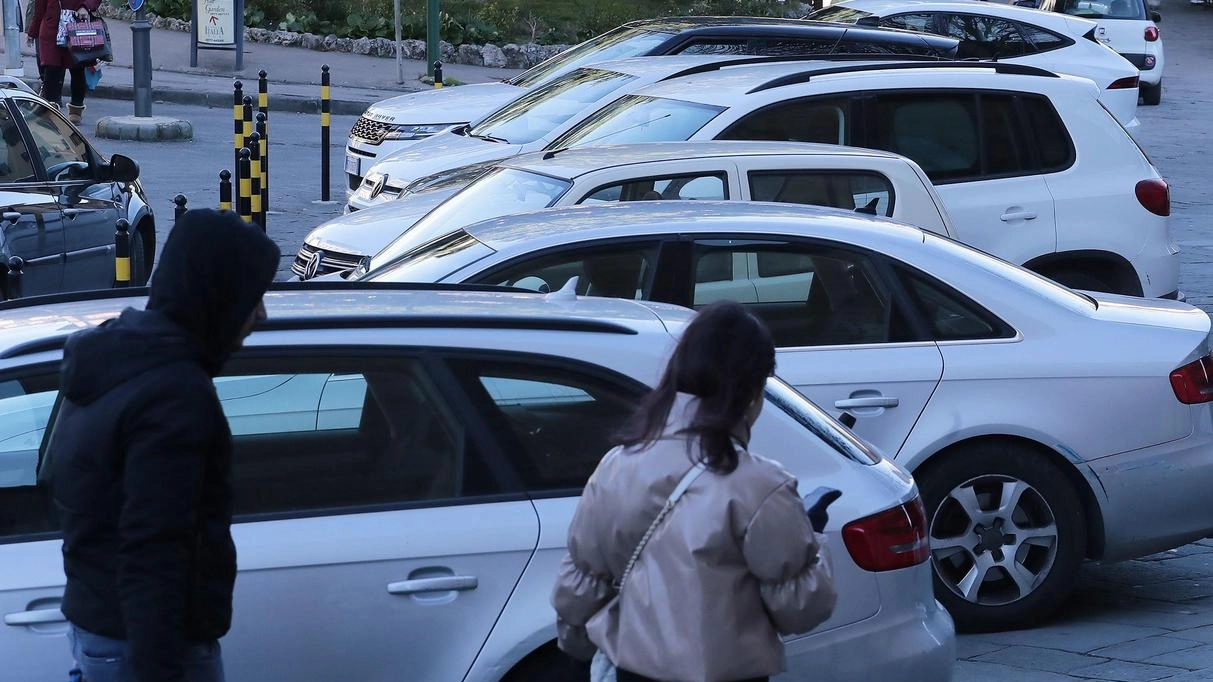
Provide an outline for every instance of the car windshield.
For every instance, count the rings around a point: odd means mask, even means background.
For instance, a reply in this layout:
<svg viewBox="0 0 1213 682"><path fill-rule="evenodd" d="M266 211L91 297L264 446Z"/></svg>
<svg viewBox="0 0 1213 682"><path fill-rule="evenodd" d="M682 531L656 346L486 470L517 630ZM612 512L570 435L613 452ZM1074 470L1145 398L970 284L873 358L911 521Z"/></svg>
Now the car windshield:
<svg viewBox="0 0 1213 682"><path fill-rule="evenodd" d="M491 115L469 130L470 135L489 138L515 144L530 143L550 133L574 115L584 110L590 105L633 80L634 76L592 68L579 68L517 99Z"/></svg>
<svg viewBox="0 0 1213 682"><path fill-rule="evenodd" d="M663 42L671 38L671 34L626 27L620 27L575 46L506 81L513 85L530 88L561 74L586 64L646 55Z"/></svg>
<svg viewBox="0 0 1213 682"><path fill-rule="evenodd" d="M404 189L404 194L413 194L451 189L457 189L470 183L484 175L494 167L501 159L466 165L446 170L419 178L409 183Z"/></svg>
<svg viewBox="0 0 1213 682"><path fill-rule="evenodd" d="M868 12L844 6L835 5L811 13L805 17L806 19L851 24L857 23L861 18L875 16Z"/></svg>
<svg viewBox="0 0 1213 682"><path fill-rule="evenodd" d="M383 267L366 273L360 280L387 282L418 282L429 283L440 282L453 273L492 254L493 250L463 230L458 230L421 246Z"/></svg>
<svg viewBox="0 0 1213 682"><path fill-rule="evenodd" d="M623 144L651 142L686 141L726 108L659 97L629 95L614 101L571 129L546 148L561 149L598 143Z"/></svg>
<svg viewBox="0 0 1213 682"><path fill-rule="evenodd" d="M507 168L500 168L491 171L435 208L373 257L370 266L371 270L381 267L437 237L486 219L550 207L570 188L571 182L531 172Z"/></svg>
<svg viewBox="0 0 1213 682"><path fill-rule="evenodd" d="M1058 11L1074 16L1093 19L1113 19L1146 20L1145 5L1141 0L1060 0L1058 4Z"/></svg>

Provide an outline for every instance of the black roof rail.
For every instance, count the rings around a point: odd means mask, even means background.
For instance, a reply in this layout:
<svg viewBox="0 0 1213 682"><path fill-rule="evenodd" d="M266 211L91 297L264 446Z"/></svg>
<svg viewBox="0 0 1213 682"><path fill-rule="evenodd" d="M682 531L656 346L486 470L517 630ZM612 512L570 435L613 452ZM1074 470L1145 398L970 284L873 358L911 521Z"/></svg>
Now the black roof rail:
<svg viewBox="0 0 1213 682"><path fill-rule="evenodd" d="M1057 74L1038 67L1000 62L954 61L933 60L929 59L924 61L904 60L884 64L878 63L831 67L801 72L778 77L757 86L745 93L750 94L779 87L808 82L815 76L871 71L931 68L947 68L992 69L999 74L1022 75L1059 78Z"/></svg>
<svg viewBox="0 0 1213 682"><path fill-rule="evenodd" d="M664 81L687 76L717 71L726 67L730 67L789 62L818 61L882 61L880 60L927 62L945 61L952 63L950 59L927 55L875 54L857 54L840 52L792 55L756 55L742 56L715 62L688 67L659 79Z"/></svg>
<svg viewBox="0 0 1213 682"><path fill-rule="evenodd" d="M271 284L269 291L361 290L366 291L439 291L491 292L506 292L536 294L533 290L506 286L448 283L378 282L321 281L306 281L276 282ZM105 300L147 296L149 292L149 287L120 288L67 292L11 299L0 302L0 312L44 305Z"/></svg>

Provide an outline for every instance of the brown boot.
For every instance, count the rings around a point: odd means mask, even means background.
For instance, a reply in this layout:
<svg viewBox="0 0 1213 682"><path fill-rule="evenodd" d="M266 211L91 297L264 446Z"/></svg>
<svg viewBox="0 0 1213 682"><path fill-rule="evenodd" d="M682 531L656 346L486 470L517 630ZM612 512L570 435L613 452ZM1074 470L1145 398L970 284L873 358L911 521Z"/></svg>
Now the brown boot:
<svg viewBox="0 0 1213 682"><path fill-rule="evenodd" d="M84 105L80 105L68 104L69 115L68 118L71 123L78 125L81 123L84 112L86 108Z"/></svg>

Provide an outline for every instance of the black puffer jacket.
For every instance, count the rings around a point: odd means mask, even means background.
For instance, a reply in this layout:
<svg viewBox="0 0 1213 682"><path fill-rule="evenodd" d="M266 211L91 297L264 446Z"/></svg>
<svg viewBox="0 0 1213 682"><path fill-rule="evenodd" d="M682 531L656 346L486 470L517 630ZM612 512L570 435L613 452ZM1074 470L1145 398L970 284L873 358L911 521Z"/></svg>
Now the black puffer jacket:
<svg viewBox="0 0 1213 682"><path fill-rule="evenodd" d="M186 642L218 639L229 630L236 558L230 531L232 510L230 434L212 382L226 357L239 346L241 329L273 278L280 254L273 242L229 213L189 211L171 232L153 278L147 310L126 309L119 318L69 338L62 368L63 401L48 452L53 494L63 528L67 585L62 610L72 623L91 632L128 641L131 666L140 682L176 682L183 679L181 659Z"/></svg>

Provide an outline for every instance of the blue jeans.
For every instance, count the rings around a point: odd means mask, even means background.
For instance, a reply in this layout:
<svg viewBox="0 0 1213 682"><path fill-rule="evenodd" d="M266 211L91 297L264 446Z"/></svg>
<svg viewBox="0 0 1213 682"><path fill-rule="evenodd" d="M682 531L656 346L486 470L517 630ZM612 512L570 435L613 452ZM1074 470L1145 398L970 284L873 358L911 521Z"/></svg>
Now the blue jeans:
<svg viewBox="0 0 1213 682"><path fill-rule="evenodd" d="M134 677L126 659L126 642L91 633L72 625L67 634L77 668L83 673L84 682L131 682ZM225 682L219 642L189 643L186 648L184 664L186 682Z"/></svg>

